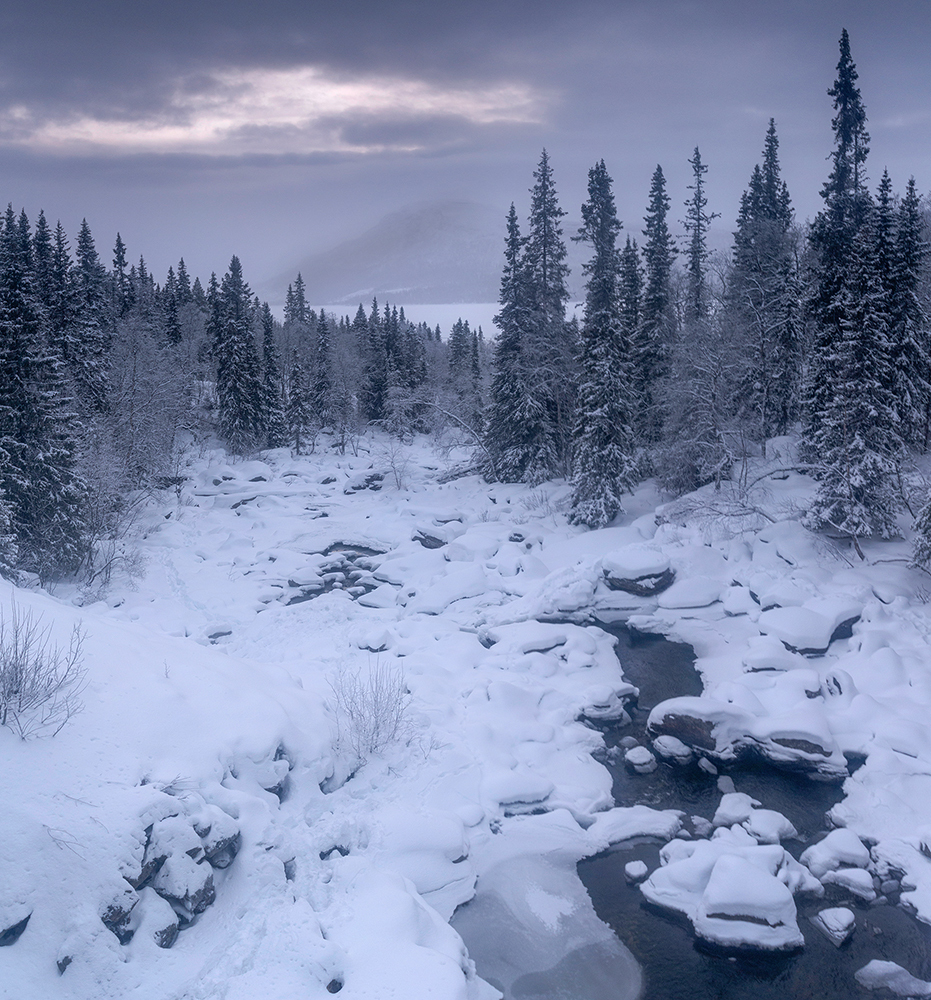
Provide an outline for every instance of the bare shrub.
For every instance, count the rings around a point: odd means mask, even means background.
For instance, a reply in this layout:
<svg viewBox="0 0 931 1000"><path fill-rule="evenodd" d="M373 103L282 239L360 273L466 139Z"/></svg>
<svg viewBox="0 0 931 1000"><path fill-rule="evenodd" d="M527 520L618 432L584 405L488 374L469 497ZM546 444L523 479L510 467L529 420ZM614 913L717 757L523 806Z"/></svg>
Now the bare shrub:
<svg viewBox="0 0 931 1000"><path fill-rule="evenodd" d="M82 654L84 631L78 626L74 626L67 648L54 643L51 638L51 626L43 624L42 617L20 609L13 600L8 613L0 613L0 722L24 739L41 735L54 735L83 707L79 697L86 674Z"/></svg>
<svg viewBox="0 0 931 1000"><path fill-rule="evenodd" d="M379 755L396 743L409 742L413 734L410 712L411 699L400 670L383 663L377 662L370 665L366 673L348 671L340 673L329 681L335 697L337 712L337 752L350 756L360 768L371 758Z"/></svg>

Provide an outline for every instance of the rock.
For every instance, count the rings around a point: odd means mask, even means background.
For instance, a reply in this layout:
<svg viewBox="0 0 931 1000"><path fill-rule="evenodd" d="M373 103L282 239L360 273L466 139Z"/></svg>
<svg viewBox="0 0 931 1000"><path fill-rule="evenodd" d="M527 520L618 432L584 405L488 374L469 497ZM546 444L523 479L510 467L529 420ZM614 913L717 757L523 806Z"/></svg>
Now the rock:
<svg viewBox="0 0 931 1000"><path fill-rule="evenodd" d="M647 866L641 859L627 863L625 866L625 876L629 884L637 884L647 877L649 871Z"/></svg>
<svg viewBox="0 0 931 1000"><path fill-rule="evenodd" d="M722 589L721 581L711 578L698 576L676 581L673 585L660 596L658 603L661 608L676 609L703 608L711 605L720 600Z"/></svg>
<svg viewBox="0 0 931 1000"><path fill-rule="evenodd" d="M847 941L853 933L855 928L855 914L849 909L845 907L834 907L822 910L810 919L812 924L816 927L837 947Z"/></svg>
<svg viewBox="0 0 931 1000"><path fill-rule="evenodd" d="M73 961L73 956L69 955L63 955L58 959L56 963L59 975L63 974L67 968Z"/></svg>
<svg viewBox="0 0 931 1000"><path fill-rule="evenodd" d="M805 850L799 860L807 866L814 876L820 879L829 871L836 870L843 865L864 868L870 863L870 855L867 849L853 832L844 827L830 832L820 841Z"/></svg>
<svg viewBox="0 0 931 1000"><path fill-rule="evenodd" d="M133 936L148 937L159 947L165 949L171 948L178 936L180 928L180 920L169 902L160 896L151 887L142 890L139 903L133 913L132 928Z"/></svg>
<svg viewBox="0 0 931 1000"><path fill-rule="evenodd" d="M698 761L698 767L706 773L712 776L718 776L718 769L711 761L704 757L700 757Z"/></svg>
<svg viewBox="0 0 931 1000"><path fill-rule="evenodd" d="M0 946L9 946L14 944L21 936L25 930L28 924L32 914L30 912L21 919L0 930Z"/></svg>
<svg viewBox="0 0 931 1000"><path fill-rule="evenodd" d="M826 872L820 879L824 885L835 885L867 901L873 901L877 896L871 875L866 870L859 868L842 868L837 870Z"/></svg>
<svg viewBox="0 0 931 1000"><path fill-rule="evenodd" d="M753 809L748 819L743 822L743 826L759 843L768 844L779 844L782 840L797 838L798 833L794 826L785 816L778 812L766 809Z"/></svg>
<svg viewBox="0 0 931 1000"><path fill-rule="evenodd" d="M605 584L609 589L629 593L635 596L644 597L654 596L668 589L675 580L675 576L669 565L669 560L658 547L636 543L627 546L605 557L602 561Z"/></svg>
<svg viewBox="0 0 931 1000"><path fill-rule="evenodd" d="M648 774L655 770L658 765L654 756L646 747L641 746L637 746L626 751L624 758L626 765L637 774Z"/></svg>
<svg viewBox="0 0 931 1000"><path fill-rule="evenodd" d="M662 864L641 886L641 891L649 903L679 912L688 918L698 936L720 947L753 951L789 951L802 946L803 938L797 926L793 891L808 891L816 884L806 870L779 846L758 846L742 828L719 828L712 840L676 841L667 844L659 851Z"/></svg>
<svg viewBox="0 0 931 1000"><path fill-rule="evenodd" d="M704 707L698 698L674 698L655 707L648 718L647 730L652 737L667 735L674 737L689 747L712 751L716 750L717 746L714 736L714 722L691 714L686 714L686 709L700 709Z"/></svg>
<svg viewBox="0 0 931 1000"><path fill-rule="evenodd" d="M630 697L627 688L622 688L621 692L608 685L600 685L589 688L583 695L583 708L581 713L583 717L593 720L620 720L627 722L629 718L625 710L625 703Z"/></svg>
<svg viewBox="0 0 931 1000"><path fill-rule="evenodd" d="M138 893L128 888L120 897L108 904L101 915L101 922L117 937L121 944L127 943L132 938L132 931L130 927L130 916L139 899Z"/></svg>
<svg viewBox="0 0 931 1000"><path fill-rule="evenodd" d="M853 625L859 620L863 605L849 597L838 596L810 599L802 607L778 607L762 612L758 620L758 627L762 633L772 635L781 640L788 650L809 656L822 655L834 640L851 637Z"/></svg>
<svg viewBox="0 0 931 1000"><path fill-rule="evenodd" d="M343 493L347 495L367 489L377 491L381 489L385 476L385 472L364 472L351 477L346 483L343 489Z"/></svg>
<svg viewBox="0 0 931 1000"><path fill-rule="evenodd" d="M660 757L671 760L678 764L682 765L690 763L694 755L692 749L674 736L664 735L653 740L653 748Z"/></svg>
<svg viewBox="0 0 931 1000"><path fill-rule="evenodd" d="M431 549L436 549L440 548L446 544L445 540L430 534L422 529L417 529L412 534L412 540L420 543L424 548Z"/></svg>
<svg viewBox="0 0 931 1000"><path fill-rule="evenodd" d="M195 831L201 838L206 859L214 868L225 869L232 863L241 845L241 834L235 820L217 806L211 804L206 806L195 825Z"/></svg>
<svg viewBox="0 0 931 1000"><path fill-rule="evenodd" d="M759 801L744 793L736 792L724 794L712 820L713 827L727 827L742 823L749 819L755 807L760 805Z"/></svg>
<svg viewBox="0 0 931 1000"><path fill-rule="evenodd" d="M216 895L212 871L208 865L198 865L186 854L173 854L168 857L159 871L152 881L152 886L160 896L193 914L199 914L215 901Z"/></svg>
<svg viewBox="0 0 931 1000"><path fill-rule="evenodd" d="M774 951L793 950L803 946L804 939L797 925L795 904L791 892L783 882L746 858L733 854L724 854L715 864L700 901L694 920L696 934L722 947Z"/></svg>
<svg viewBox="0 0 931 1000"><path fill-rule="evenodd" d="M931 983L917 979L900 966L893 962L874 959L855 973L855 979L860 986L870 990L885 988L901 997L931 997Z"/></svg>

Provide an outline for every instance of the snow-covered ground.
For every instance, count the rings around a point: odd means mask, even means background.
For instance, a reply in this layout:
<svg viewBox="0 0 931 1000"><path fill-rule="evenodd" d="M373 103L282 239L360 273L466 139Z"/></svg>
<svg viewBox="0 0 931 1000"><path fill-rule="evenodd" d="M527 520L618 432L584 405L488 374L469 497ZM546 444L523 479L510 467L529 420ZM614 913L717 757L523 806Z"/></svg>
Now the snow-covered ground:
<svg viewBox="0 0 931 1000"><path fill-rule="evenodd" d="M0 728L0 994L5 998L313 998L492 998L499 992L480 978L449 916L467 900L455 923L499 940L499 955L482 968L503 989L561 975L586 997L637 995L640 976L630 956L596 917L574 871L576 860L638 835L672 841L643 894L690 917L697 931L720 943L791 947L799 942L792 894L832 882L875 894L894 882L921 919L931 922L931 683L927 576L906 568L906 542L867 544L865 563L842 545L801 528L794 511L813 485L793 472L765 480L751 499L767 516L719 503L713 518L666 507L647 484L618 525L592 533L569 527L561 510L567 487L489 485L474 477L437 482L449 463L426 448L367 441L360 455L266 453L261 461L231 463L220 451L198 457L184 486L149 507L142 537L143 571L83 608L71 596L0 587L1 603L41 617L64 646L75 623L85 629L83 709L55 736L24 741ZM603 740L583 719L621 718L634 689L623 678L610 637L590 622L625 617L694 646L706 693L657 705L650 724L662 755L687 757L690 749L721 765L748 751L828 779L843 774L847 754L865 758L832 816L844 833L796 863L781 847L786 821L722 788L722 808L708 839L678 841L679 814L613 806L610 775L591 755ZM380 734L359 723L360 707L383 722ZM845 931L847 918L831 912L823 930Z"/></svg>

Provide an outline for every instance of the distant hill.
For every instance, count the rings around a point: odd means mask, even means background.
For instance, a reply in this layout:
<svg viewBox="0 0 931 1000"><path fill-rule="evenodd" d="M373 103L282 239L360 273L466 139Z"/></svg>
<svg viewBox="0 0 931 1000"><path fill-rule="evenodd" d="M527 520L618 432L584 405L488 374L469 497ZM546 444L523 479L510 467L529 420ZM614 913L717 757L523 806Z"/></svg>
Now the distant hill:
<svg viewBox="0 0 931 1000"><path fill-rule="evenodd" d="M446 201L411 206L390 214L360 236L302 259L287 273L276 280L280 287L286 287L300 270L305 283L308 302L354 305L361 301L367 303L374 297L404 304L486 302L497 301L504 246L505 213L486 205L463 201ZM572 289L578 285L579 266L573 266ZM577 229L567 223L563 228L567 236ZM575 245L571 245L569 254L574 257Z"/></svg>

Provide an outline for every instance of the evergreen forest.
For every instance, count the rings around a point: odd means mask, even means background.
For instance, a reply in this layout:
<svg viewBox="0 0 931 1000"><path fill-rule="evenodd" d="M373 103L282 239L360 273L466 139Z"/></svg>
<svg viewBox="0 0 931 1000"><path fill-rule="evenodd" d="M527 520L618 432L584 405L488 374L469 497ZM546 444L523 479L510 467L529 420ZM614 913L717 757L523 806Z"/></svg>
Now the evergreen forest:
<svg viewBox="0 0 931 1000"><path fill-rule="evenodd" d="M833 137L819 212L808 225L797 221L781 170L776 122L769 121L759 158L737 208L708 205L706 151L685 149L693 182L674 199L659 164L644 188L644 219L625 224L617 217L612 178L603 159L590 168L580 230L566 233L551 161L544 149L533 175L527 220L512 206L505 219L499 305L493 338L461 321L447 331L408 321L402 308L375 301L344 317L311 309L300 273L288 288L282 320L254 295L235 255L222 275L190 276L183 258L158 280L141 256L133 260L118 233L110 255L100 253L86 221L74 239L40 213L34 220L8 206L0 230L0 572L9 577L74 578L99 586L128 554L125 542L134 511L152 490L171 489L183 478L185 451L213 434L237 457L272 448L356 450L368 428L401 440L423 433L473 448L472 470L496 481L537 483L562 477L572 484L570 521L593 528L609 524L624 508L624 495L650 476L671 496L740 480L748 457L783 458L819 483L806 523L853 540L897 535L904 515L916 522L915 565L931 563L931 512L920 464L931 442L931 285L928 208L913 180L869 177L870 137L847 32L843 31L833 87ZM579 241L587 251L584 304L578 319L569 307L567 240ZM709 228L716 216L735 217L730 253L709 250Z"/></svg>

